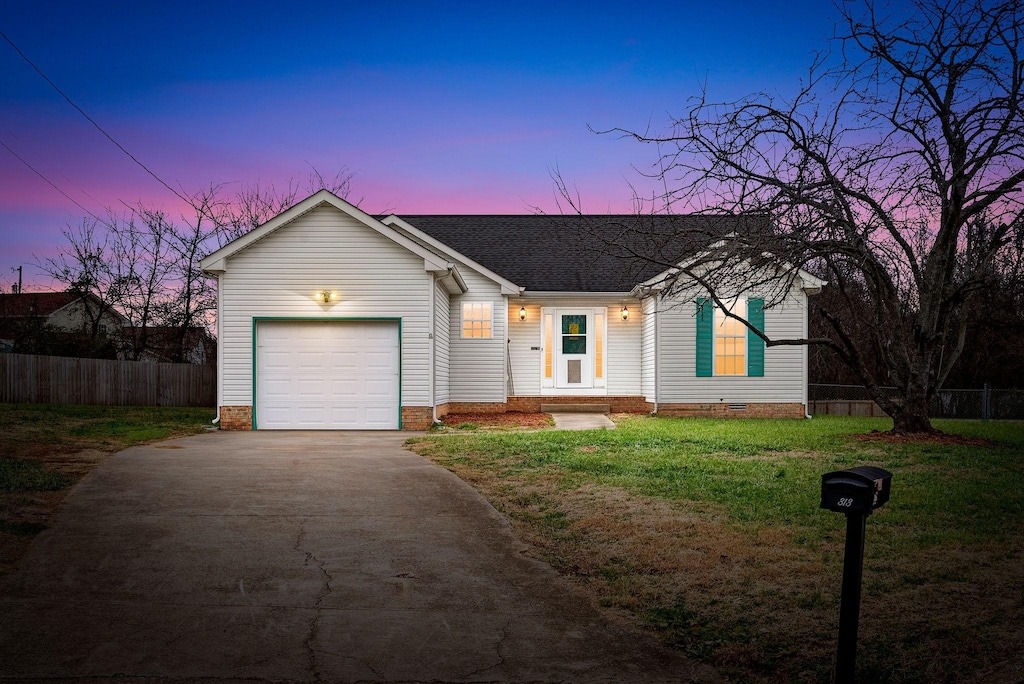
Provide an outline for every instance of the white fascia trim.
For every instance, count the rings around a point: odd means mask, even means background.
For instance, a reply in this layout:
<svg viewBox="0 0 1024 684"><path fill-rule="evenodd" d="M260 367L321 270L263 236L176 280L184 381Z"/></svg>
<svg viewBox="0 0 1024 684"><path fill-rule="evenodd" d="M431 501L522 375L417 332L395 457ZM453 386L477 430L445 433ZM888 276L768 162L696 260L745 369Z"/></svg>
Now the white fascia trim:
<svg viewBox="0 0 1024 684"><path fill-rule="evenodd" d="M501 287L501 293L505 295L518 295L523 289L447 245L433 238L410 224L399 216L393 214L382 219L382 223L390 227L396 227L405 232L451 259L464 263L485 277L493 281Z"/></svg>
<svg viewBox="0 0 1024 684"><path fill-rule="evenodd" d="M635 298L631 291L611 292L564 291L534 291L524 290L520 295L525 299L537 298L552 299L571 297L576 298L610 299Z"/></svg>
<svg viewBox="0 0 1024 684"><path fill-rule="evenodd" d="M436 276L438 281L445 289L449 295L458 295L464 293L469 289L457 267L453 264L449 263L445 269L441 271L432 271Z"/></svg>
<svg viewBox="0 0 1024 684"><path fill-rule="evenodd" d="M227 270L227 259L299 217L323 205L329 205L360 222L414 254L423 258L425 270L447 270L448 264L446 260L405 236L393 228L385 225L362 210L324 189L291 207L262 225L240 237L204 258L200 264L202 271L210 273Z"/></svg>
<svg viewBox="0 0 1024 684"><path fill-rule="evenodd" d="M634 287L630 292L630 296L642 296L648 293L662 291L666 282L700 258L699 256L680 263L679 266L667 269ZM797 268L797 274L801 281L801 289L808 294L817 294L827 282L802 269ZM785 262L780 262L779 267L786 269L792 269L791 265ZM770 257L766 252L763 256Z"/></svg>

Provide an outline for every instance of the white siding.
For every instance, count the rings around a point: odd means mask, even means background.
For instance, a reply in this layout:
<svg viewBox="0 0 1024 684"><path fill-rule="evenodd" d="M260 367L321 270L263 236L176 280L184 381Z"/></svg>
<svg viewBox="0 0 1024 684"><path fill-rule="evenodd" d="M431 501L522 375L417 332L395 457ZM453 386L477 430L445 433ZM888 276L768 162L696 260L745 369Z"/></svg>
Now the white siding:
<svg viewBox="0 0 1024 684"><path fill-rule="evenodd" d="M527 303L516 298L510 298L508 308L509 342L509 355L511 360L512 378L514 388L510 388L509 394L517 396L539 396L541 392L541 377L543 358L541 334L541 305L535 302ZM527 316L525 321L519 321L519 312L522 307L526 308Z"/></svg>
<svg viewBox="0 0 1024 684"><path fill-rule="evenodd" d="M450 314L450 369L449 374L450 402L505 402L505 360L507 304L499 285L463 265L458 266L467 286L467 292L451 299ZM470 301L492 301L493 326L491 339L462 338L462 303Z"/></svg>
<svg viewBox="0 0 1024 684"><path fill-rule="evenodd" d="M623 321L621 315L622 302L608 306L607 326L606 363L607 393L612 396L634 396L642 394L641 381L641 332L643 325L643 316L638 302L628 302L629 320Z"/></svg>
<svg viewBox="0 0 1024 684"><path fill-rule="evenodd" d="M439 283L435 283L434 361L435 367L434 378L435 405L447 403L450 399L449 383L450 353L450 298L448 292Z"/></svg>
<svg viewBox="0 0 1024 684"><path fill-rule="evenodd" d="M803 403L804 399L804 351L799 345L766 348L764 377L697 377L695 365L696 322L695 315L696 292L692 297L682 297L660 303L658 316L660 376L659 403L691 403L714 402L737 403L781 402ZM798 338L803 336L806 313L806 296L800 289L794 289L787 302L765 310L765 332L771 338ZM747 293L751 298L757 294Z"/></svg>
<svg viewBox="0 0 1024 684"><path fill-rule="evenodd" d="M657 370L656 357L656 343L657 297L649 297L643 301L643 311L641 349L641 384L642 392L648 402L654 403L659 400L656 394L656 374Z"/></svg>
<svg viewBox="0 0 1024 684"><path fill-rule="evenodd" d="M614 396L635 396L641 394L641 329L643 325L639 302L618 300L611 302L604 298L580 296L520 299L511 298L508 305L509 349L516 396L537 396L541 394L541 379L543 356L541 334L541 308L584 308L607 307L607 329L605 371L607 389L594 392ZM622 321L620 313L623 303L629 307L630 315L628 321ZM519 321L519 309L525 305L528 320Z"/></svg>
<svg viewBox="0 0 1024 684"><path fill-rule="evenodd" d="M223 405L252 405L253 317L322 318L401 318L402 405L411 406L430 406L430 297L433 277L424 270L423 260L333 207L322 206L298 218L230 258L220 280L222 399ZM325 288L334 292L336 300L327 305L315 300L315 293Z"/></svg>

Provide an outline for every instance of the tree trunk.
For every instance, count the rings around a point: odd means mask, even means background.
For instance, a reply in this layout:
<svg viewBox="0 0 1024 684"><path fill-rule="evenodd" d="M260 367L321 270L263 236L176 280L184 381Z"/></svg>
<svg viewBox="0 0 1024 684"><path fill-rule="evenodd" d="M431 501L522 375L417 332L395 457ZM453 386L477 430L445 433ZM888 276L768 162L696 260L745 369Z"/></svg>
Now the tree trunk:
<svg viewBox="0 0 1024 684"><path fill-rule="evenodd" d="M893 411L888 411L895 422L891 433L896 434L931 433L938 432L932 425L928 413L929 401L923 396L907 396L902 403L895 405Z"/></svg>

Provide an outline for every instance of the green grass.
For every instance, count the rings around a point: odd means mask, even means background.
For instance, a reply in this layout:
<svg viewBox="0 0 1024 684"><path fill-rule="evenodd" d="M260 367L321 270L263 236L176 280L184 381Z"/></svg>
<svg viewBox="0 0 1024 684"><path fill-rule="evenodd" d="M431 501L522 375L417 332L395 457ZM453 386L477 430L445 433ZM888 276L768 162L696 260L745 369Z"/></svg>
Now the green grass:
<svg viewBox="0 0 1024 684"><path fill-rule="evenodd" d="M891 429L887 419L821 417L806 421L630 418L611 431L478 434L420 439L413 448L472 482L507 516L548 561L595 593L600 604L629 610L678 648L721 667L737 681L826 681L830 662L845 524L844 516L819 509L821 474L856 465L877 465L893 472L891 501L868 520L862 658L866 681L906 682L953 681L1022 647L1006 641L1001 624L1024 618L1024 580L1019 572L1024 536L1024 424L1017 422L935 421L936 427L951 434L986 440L989 444L857 440L854 435ZM629 513L613 507L623 496L651 530L629 526ZM679 562L647 551L650 547L675 548L689 529L696 530L679 548ZM1015 598L999 603L1000 591ZM892 614L891 625L878 617Z"/></svg>
<svg viewBox="0 0 1024 684"><path fill-rule="evenodd" d="M70 484L72 480L63 474L48 469L40 464L33 461L26 461L4 458L0 458L0 491L6 492L27 491L50 491L62 489Z"/></svg>
<svg viewBox="0 0 1024 684"><path fill-rule="evenodd" d="M872 517L872 525L898 537L895 543L922 546L939 542L996 540L1024 525L1024 426L1020 423L937 421L937 427L952 433L993 440L998 444L987 448L959 445L874 443L851 440L849 435L891 428L887 420L825 417L809 421L667 419L625 418L617 430L588 432L510 433L464 437L431 447L430 455L454 460L472 455L475 464L499 467L504 474L543 471L556 474L565 487L588 481L624 488L634 493L663 499L711 502L724 506L733 522L798 526L805 541L822 540L838 520L819 509L820 476L827 471L867 464L877 465L894 472L890 505Z"/></svg>
<svg viewBox="0 0 1024 684"><path fill-rule="evenodd" d="M214 417L214 410L207 408L92 406L87 405L0 404L0 433L16 441L30 441L61 445L88 444L94 446L122 449L136 444L164 439L173 435L197 433Z"/></svg>
<svg viewBox="0 0 1024 684"><path fill-rule="evenodd" d="M45 464L59 459L60 455L86 450L111 453L139 444L200 432L213 416L212 409L148 407L0 404L0 468L0 491L46 491L60 489L73 483L75 478L56 472Z"/></svg>

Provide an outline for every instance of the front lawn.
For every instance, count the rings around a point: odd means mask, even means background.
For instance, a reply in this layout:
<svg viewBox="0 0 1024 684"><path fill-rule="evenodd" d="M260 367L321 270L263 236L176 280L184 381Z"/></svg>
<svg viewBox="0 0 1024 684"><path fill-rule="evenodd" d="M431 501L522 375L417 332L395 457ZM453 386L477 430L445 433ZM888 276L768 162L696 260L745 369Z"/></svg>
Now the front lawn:
<svg viewBox="0 0 1024 684"><path fill-rule="evenodd" d="M514 433L426 437L414 441L413 448L476 486L509 519L538 555L580 584L604 607L658 632L666 642L717 666L733 681L828 682L834 652L845 528L844 516L818 509L821 473L862 464L880 465L894 473L890 503L868 519L859 669L864 682L1018 681L1024 662L1024 572L1024 424L938 421L936 427L965 438L924 443L863 439L865 433L892 427L887 420L823 417L807 421L673 419L628 416L615 431Z"/></svg>

